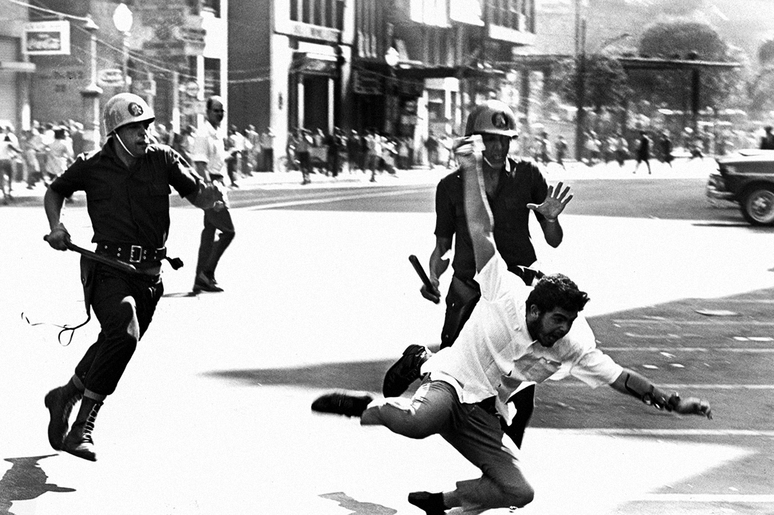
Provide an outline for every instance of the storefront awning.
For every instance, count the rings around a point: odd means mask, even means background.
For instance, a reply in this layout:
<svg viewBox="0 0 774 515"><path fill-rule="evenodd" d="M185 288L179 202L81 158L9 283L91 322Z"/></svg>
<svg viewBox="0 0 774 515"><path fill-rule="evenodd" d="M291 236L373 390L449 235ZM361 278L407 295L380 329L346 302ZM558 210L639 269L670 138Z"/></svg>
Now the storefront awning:
<svg viewBox="0 0 774 515"><path fill-rule="evenodd" d="M307 52L295 52L293 59L292 71L298 73L317 75L329 76L333 77L338 75L337 63L337 59L335 55Z"/></svg>
<svg viewBox="0 0 774 515"><path fill-rule="evenodd" d="M396 71L396 75L401 78L420 79L445 78L447 77L466 78L487 78L495 76L505 76L505 71L489 68L481 68L469 66L435 66L411 65L401 64Z"/></svg>

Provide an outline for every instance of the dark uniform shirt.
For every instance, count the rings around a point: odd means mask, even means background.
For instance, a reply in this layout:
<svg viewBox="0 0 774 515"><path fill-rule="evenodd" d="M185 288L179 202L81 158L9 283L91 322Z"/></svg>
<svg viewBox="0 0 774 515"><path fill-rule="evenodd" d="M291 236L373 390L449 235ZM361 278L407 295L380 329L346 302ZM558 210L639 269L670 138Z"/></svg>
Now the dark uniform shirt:
<svg viewBox="0 0 774 515"><path fill-rule="evenodd" d="M148 147L146 155L138 159L129 170L115 153L109 140L100 150L89 155L81 155L63 174L53 181L49 188L67 198L76 191L85 191L87 196L87 207L94 231L93 242L139 245L156 248L164 247L169 232L170 220L169 214L171 185L183 198L197 191L200 177L184 164L179 155L169 147L152 145Z"/></svg>
<svg viewBox="0 0 774 515"><path fill-rule="evenodd" d="M529 230L529 214L531 210L525 206L529 203L541 204L546 199L548 187L546 180L536 165L527 161L517 162L509 157L508 164L501 174L494 197L488 197L494 220L494 237L498 252L503 258L512 272L518 266L530 266L535 262L536 256ZM436 221L435 236L445 238L451 238L456 234L452 266L455 275L462 279L472 279L476 272L472 242L468 230L464 212L463 181L459 169L439 181L436 192ZM537 219L542 221L543 216L536 212Z"/></svg>

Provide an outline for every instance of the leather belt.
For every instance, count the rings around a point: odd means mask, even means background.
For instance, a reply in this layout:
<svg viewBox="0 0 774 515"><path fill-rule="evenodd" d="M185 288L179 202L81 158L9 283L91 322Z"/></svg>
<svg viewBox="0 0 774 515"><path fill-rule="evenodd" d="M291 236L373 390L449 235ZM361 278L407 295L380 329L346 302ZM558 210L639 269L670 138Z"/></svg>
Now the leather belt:
<svg viewBox="0 0 774 515"><path fill-rule="evenodd" d="M146 247L139 245L107 243L98 243L96 251L97 254L108 256L132 264L159 262L166 258L166 247L156 248L150 247Z"/></svg>

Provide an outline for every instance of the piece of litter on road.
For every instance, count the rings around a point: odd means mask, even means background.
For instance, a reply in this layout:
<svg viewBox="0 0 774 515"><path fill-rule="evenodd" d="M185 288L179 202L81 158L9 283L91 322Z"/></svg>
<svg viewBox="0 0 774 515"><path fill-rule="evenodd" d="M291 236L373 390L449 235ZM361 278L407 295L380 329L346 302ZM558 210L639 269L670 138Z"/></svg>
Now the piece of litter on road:
<svg viewBox="0 0 774 515"><path fill-rule="evenodd" d="M735 336L737 337L732 338L737 341L747 341L750 340L746 337Z"/></svg>
<svg viewBox="0 0 774 515"><path fill-rule="evenodd" d="M667 357L668 358L672 358L676 356L672 354L667 352L662 351L659 353L663 356Z"/></svg>
<svg viewBox="0 0 774 515"><path fill-rule="evenodd" d="M728 310L719 310L704 309L700 310L696 310L697 313L707 316L738 316L739 313Z"/></svg>
<svg viewBox="0 0 774 515"><path fill-rule="evenodd" d="M650 369L658 369L658 367L659 366L646 364L641 366L643 366L643 368Z"/></svg>
<svg viewBox="0 0 774 515"><path fill-rule="evenodd" d="M685 368L684 365L677 363L672 363L671 366L675 368Z"/></svg>

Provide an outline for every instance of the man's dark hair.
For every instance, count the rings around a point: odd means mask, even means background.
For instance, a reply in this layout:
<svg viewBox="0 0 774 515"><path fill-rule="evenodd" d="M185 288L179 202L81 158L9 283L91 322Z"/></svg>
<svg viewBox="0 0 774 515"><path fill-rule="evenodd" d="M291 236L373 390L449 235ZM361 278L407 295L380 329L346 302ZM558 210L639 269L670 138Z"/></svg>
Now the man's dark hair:
<svg viewBox="0 0 774 515"><path fill-rule="evenodd" d="M558 307L567 311L575 312L579 312L583 310L589 298L586 292L580 291L576 284L566 276L562 274L554 274L545 276L539 280L529 295L526 302L527 308L532 305L535 304L541 313L553 310Z"/></svg>
<svg viewBox="0 0 774 515"><path fill-rule="evenodd" d="M214 95L210 97L209 97L206 102L206 107L207 111L212 110L214 101L220 102L223 106L223 98L218 95Z"/></svg>

